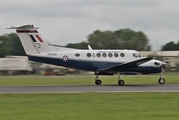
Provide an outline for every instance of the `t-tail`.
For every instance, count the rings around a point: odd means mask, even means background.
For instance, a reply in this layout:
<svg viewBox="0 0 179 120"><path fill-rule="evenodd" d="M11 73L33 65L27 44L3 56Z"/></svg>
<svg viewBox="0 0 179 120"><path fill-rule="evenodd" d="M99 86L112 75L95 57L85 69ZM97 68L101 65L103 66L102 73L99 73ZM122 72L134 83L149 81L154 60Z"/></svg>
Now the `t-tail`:
<svg viewBox="0 0 179 120"><path fill-rule="evenodd" d="M16 29L18 35L25 51L27 55L32 54L38 54L42 53L51 52L51 49L47 42L45 42L41 35L37 30L39 28L36 28L32 25L23 25L25 26L15 27L11 27L11 29Z"/></svg>

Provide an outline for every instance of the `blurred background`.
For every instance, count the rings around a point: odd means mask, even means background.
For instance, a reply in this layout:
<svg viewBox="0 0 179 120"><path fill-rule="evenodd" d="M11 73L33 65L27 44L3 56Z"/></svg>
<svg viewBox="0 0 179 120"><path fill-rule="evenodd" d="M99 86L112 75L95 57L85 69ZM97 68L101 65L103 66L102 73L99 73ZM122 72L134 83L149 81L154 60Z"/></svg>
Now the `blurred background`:
<svg viewBox="0 0 179 120"><path fill-rule="evenodd" d="M168 63L166 71L179 72L179 23L178 25L179 17L178 13L179 9L179 1L175 0L152 0L148 1L140 0L134 0L130 1L122 0L97 0L93 1L79 0L53 0L49 1L39 0L38 1L34 0L0 0L0 17L1 15L0 24L1 22L0 31L0 74L31 74L54 75L60 75L77 73L81 73L82 71L66 68L28 61L18 37L14 30L6 29L7 27L14 26L18 26L32 24L37 27L40 27L40 32L49 43L51 45L61 45L66 47L82 49L87 49L87 45L91 45L92 49L133 49L138 51L146 57L154 57Z"/></svg>

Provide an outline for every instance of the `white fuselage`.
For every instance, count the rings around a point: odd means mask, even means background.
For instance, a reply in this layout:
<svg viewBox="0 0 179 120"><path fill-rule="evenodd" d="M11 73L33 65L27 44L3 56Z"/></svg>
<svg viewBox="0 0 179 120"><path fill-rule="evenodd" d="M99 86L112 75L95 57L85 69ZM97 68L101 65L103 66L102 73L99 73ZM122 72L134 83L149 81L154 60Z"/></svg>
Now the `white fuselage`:
<svg viewBox="0 0 179 120"><path fill-rule="evenodd" d="M101 68L107 68L111 66L114 66L141 59L146 57L141 56L139 52L134 50L77 50L73 49L71 50L64 51L50 52L38 54L33 54L28 56L30 56L39 57L47 59L52 62L51 63L51 64L60 65L62 66L74 68L84 70L96 71ZM153 68L158 69L162 63L161 61L154 59L139 65L139 67L147 69L150 71L148 68ZM133 73L133 69L130 69L129 71ZM155 62L156 62L160 63L157 65L156 66ZM135 72L140 72L140 70L136 70ZM127 69L124 70L127 71L128 71ZM118 70L122 71L121 69ZM39 61L42 62L44 61ZM56 61L54 62L51 61Z"/></svg>

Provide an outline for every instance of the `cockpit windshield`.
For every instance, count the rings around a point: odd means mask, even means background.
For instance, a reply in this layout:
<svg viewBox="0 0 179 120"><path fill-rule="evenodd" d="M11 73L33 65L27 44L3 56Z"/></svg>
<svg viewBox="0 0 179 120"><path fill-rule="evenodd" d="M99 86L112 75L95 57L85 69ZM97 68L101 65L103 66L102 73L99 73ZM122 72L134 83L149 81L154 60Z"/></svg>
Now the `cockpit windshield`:
<svg viewBox="0 0 179 120"><path fill-rule="evenodd" d="M143 57L143 55L137 52L135 53L133 53L133 57L137 58L140 57L138 58Z"/></svg>
<svg viewBox="0 0 179 120"><path fill-rule="evenodd" d="M138 53L139 55L139 57L143 57L144 56L140 53Z"/></svg>

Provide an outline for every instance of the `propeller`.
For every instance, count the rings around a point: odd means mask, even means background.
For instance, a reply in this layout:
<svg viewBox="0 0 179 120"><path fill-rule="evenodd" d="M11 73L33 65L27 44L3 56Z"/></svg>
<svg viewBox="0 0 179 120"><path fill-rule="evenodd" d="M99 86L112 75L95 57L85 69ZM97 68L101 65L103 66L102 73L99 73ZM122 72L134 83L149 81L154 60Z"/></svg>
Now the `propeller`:
<svg viewBox="0 0 179 120"><path fill-rule="evenodd" d="M157 61L153 63L157 66L160 66L162 68L166 68L167 67L167 63L165 62L160 61Z"/></svg>
<svg viewBox="0 0 179 120"><path fill-rule="evenodd" d="M166 68L168 64L165 62L161 62L161 66L162 68Z"/></svg>

